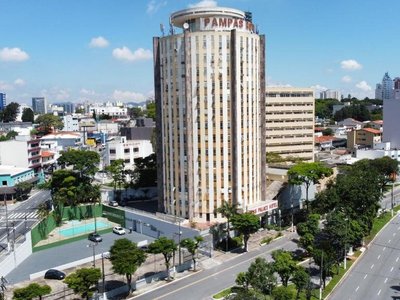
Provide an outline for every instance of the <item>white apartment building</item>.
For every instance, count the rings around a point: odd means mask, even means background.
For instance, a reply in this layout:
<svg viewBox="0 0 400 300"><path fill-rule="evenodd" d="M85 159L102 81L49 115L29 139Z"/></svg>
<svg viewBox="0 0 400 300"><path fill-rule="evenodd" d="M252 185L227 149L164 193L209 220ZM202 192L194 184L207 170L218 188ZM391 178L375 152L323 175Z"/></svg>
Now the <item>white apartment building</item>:
<svg viewBox="0 0 400 300"><path fill-rule="evenodd" d="M150 140L142 140L130 141L125 138L127 137L116 137L111 141L107 142L105 150L104 159L104 166L110 165L114 161L119 159L123 159L125 164L125 169L134 169L134 159L139 158L143 158L148 156L154 152Z"/></svg>
<svg viewBox="0 0 400 300"><path fill-rule="evenodd" d="M102 114L111 116L116 117L126 117L127 115L127 108L122 106L117 106L110 102L108 102L104 104L95 104L89 107L89 110L91 114L95 113L98 116L102 115ZM120 104L122 103L117 103Z"/></svg>
<svg viewBox="0 0 400 300"><path fill-rule="evenodd" d="M302 158L307 161L314 161L314 134L315 112L315 102L313 94L313 89L305 88L283 87L267 87L266 92L266 153L271 152L276 153L283 157L292 156Z"/></svg>
<svg viewBox="0 0 400 300"><path fill-rule="evenodd" d="M236 9L217 7L183 9L172 14L170 20L175 29L171 35L153 38L154 54L155 94L157 113L158 152L157 156L159 168L158 180L159 209L169 214L180 216L198 222L221 220L222 216L214 212L224 202L234 203L243 211L266 212L265 175L265 37L258 34L248 14Z"/></svg>
<svg viewBox="0 0 400 300"><path fill-rule="evenodd" d="M322 91L320 94L320 99L335 99L340 100L341 98L341 93L339 91L328 89L329 90Z"/></svg>
<svg viewBox="0 0 400 300"><path fill-rule="evenodd" d="M400 105L400 99L392 99L390 100L384 100L383 103L383 142L390 142L392 149L400 149L400 132L399 127Z"/></svg>
<svg viewBox="0 0 400 300"><path fill-rule="evenodd" d="M64 126L62 130L65 131L72 132L76 132L80 130L79 124L79 120L78 116L74 115L65 115L67 116L63 116L63 122Z"/></svg>

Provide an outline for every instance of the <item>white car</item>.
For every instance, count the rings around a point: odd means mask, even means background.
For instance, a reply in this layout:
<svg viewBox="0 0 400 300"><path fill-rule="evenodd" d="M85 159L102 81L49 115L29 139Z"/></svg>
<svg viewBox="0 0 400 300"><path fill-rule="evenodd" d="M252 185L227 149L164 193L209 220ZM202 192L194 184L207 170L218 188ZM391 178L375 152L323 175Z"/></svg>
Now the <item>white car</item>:
<svg viewBox="0 0 400 300"><path fill-rule="evenodd" d="M113 227L113 233L115 233L119 235L123 235L127 232L120 226L117 226Z"/></svg>

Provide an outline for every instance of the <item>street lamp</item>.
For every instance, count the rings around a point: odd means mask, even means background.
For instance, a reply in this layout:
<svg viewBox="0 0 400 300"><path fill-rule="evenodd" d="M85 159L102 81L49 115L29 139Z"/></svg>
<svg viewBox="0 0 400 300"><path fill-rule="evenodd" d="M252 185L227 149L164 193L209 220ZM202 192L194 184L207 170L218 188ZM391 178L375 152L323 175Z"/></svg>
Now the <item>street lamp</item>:
<svg viewBox="0 0 400 300"><path fill-rule="evenodd" d="M347 266L347 261L346 257L347 251L346 247L347 239L348 222L348 218L345 218L345 232L344 249L344 270L346 270Z"/></svg>
<svg viewBox="0 0 400 300"><path fill-rule="evenodd" d="M106 294L105 281L104 263L104 253L101 254L102 262L102 280L103 296L103 300L106 300L107 298Z"/></svg>
<svg viewBox="0 0 400 300"><path fill-rule="evenodd" d="M95 269L95 247L96 247L98 243L96 242L92 242L94 243L89 243L91 244L87 245L87 247L92 248L93 252L92 251L93 259L93 266Z"/></svg>

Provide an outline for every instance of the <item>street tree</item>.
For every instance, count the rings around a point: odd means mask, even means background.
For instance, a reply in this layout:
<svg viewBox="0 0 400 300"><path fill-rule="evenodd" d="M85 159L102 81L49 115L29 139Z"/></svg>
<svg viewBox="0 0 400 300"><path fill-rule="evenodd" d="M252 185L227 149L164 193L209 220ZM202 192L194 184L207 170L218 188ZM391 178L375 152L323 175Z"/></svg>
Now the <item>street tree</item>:
<svg viewBox="0 0 400 300"><path fill-rule="evenodd" d="M143 158L138 158L134 159L135 168L133 173L134 183L134 187L152 187L157 185L157 161L156 154L155 153Z"/></svg>
<svg viewBox="0 0 400 300"><path fill-rule="evenodd" d="M232 203L227 202L229 201L224 201L221 205L221 206L216 209L216 212L221 214L222 216L223 217L227 219L226 228L227 226L227 238L230 239L230 222L233 216L237 214L238 209L236 204Z"/></svg>
<svg viewBox="0 0 400 300"><path fill-rule="evenodd" d="M81 268L67 276L64 280L68 287L69 288L73 289L74 293L81 295L82 298L89 300L93 293L93 288L98 282L101 277L101 273L100 269L96 268Z"/></svg>
<svg viewBox="0 0 400 300"><path fill-rule="evenodd" d="M14 187L16 194L16 199L19 201L25 200L29 197L29 193L31 192L33 186L30 182L24 181L22 182L20 182L14 186Z"/></svg>
<svg viewBox="0 0 400 300"><path fill-rule="evenodd" d="M192 256L193 266L194 271L196 271L196 255L201 242L205 241L204 240L203 237L199 236L196 236L194 239L188 238L183 239L180 244L180 246L186 248Z"/></svg>
<svg viewBox="0 0 400 300"><path fill-rule="evenodd" d="M260 223L259 218L255 215L251 213L244 213L242 214L237 214L232 217L232 224L235 230L237 230L243 237L244 247L244 251L247 252L248 241L251 235L252 234L256 233L260 228Z"/></svg>
<svg viewBox="0 0 400 300"><path fill-rule="evenodd" d="M294 272L291 280L296 287L297 291L296 298L297 300L299 297L301 292L305 289L306 289L310 281L310 277L304 267L300 266L298 266Z"/></svg>
<svg viewBox="0 0 400 300"><path fill-rule="evenodd" d="M300 236L299 241L300 246L304 248L306 251L310 253L312 251L314 243L314 238L316 234L320 231L319 226L320 215L318 214L310 214L305 222L299 223L297 224L296 229L297 227L297 232Z"/></svg>
<svg viewBox="0 0 400 300"><path fill-rule="evenodd" d="M273 297L274 300L291 300L295 297L294 292L291 288L290 290L287 286L278 286L280 287L275 287L272 293Z"/></svg>
<svg viewBox="0 0 400 300"><path fill-rule="evenodd" d="M34 122L39 125L36 127L39 129L40 133L44 135L49 133L57 129L57 130L61 130L64 126L62 121L61 118L50 113L46 114L39 115Z"/></svg>
<svg viewBox="0 0 400 300"><path fill-rule="evenodd" d="M22 118L22 122L29 122L33 123L34 121L34 113L32 109L30 108L24 108L22 113L21 120Z"/></svg>
<svg viewBox="0 0 400 300"><path fill-rule="evenodd" d="M13 294L13 300L30 300L35 298L39 298L39 300L41 300L44 295L46 295L50 294L52 289L49 285L40 285L37 283L32 283L27 286L26 287L14 289Z"/></svg>
<svg viewBox="0 0 400 300"><path fill-rule="evenodd" d="M110 260L112 264L112 267L115 273L126 276L128 288L131 290L131 286L132 276L137 270L146 260L146 253L142 250L137 247L136 243L132 242L125 238L123 239L119 239L114 241L114 243L111 247L110 252Z"/></svg>
<svg viewBox="0 0 400 300"><path fill-rule="evenodd" d="M167 279L169 280L171 279L169 270L171 265L170 262L173 256L175 251L177 250L177 246L174 240L166 238L167 237L160 237L151 243L148 248L148 252L154 254L162 254L164 258L167 275Z"/></svg>
<svg viewBox="0 0 400 300"><path fill-rule="evenodd" d="M146 106L146 115L148 118L152 118L154 121L156 118L156 108L155 101L151 101L153 102L149 102Z"/></svg>
<svg viewBox="0 0 400 300"><path fill-rule="evenodd" d="M319 162L301 162L291 167L288 171L289 183L295 185L305 185L306 191L306 197L305 201L308 210L309 198L309 189L311 184L315 184L319 183L319 181L325 177L331 176L333 172L331 168L325 166Z"/></svg>
<svg viewBox="0 0 400 300"><path fill-rule="evenodd" d="M258 257L249 267L246 275L252 288L264 294L271 295L272 291L277 283L276 276L275 278L273 264L268 262L263 258Z"/></svg>
<svg viewBox="0 0 400 300"><path fill-rule="evenodd" d="M281 249L272 252L272 258L274 259L273 266L274 270L278 273L281 279L283 285L286 287L290 278L293 274L296 269L296 263L293 259L292 253Z"/></svg>
<svg viewBox="0 0 400 300"><path fill-rule="evenodd" d="M235 282L237 285L242 287L246 290L248 290L250 283L250 279L248 273L249 272L239 272L236 277Z"/></svg>
<svg viewBox="0 0 400 300"><path fill-rule="evenodd" d="M384 188L388 183L389 183L393 181L398 172L398 163L397 159L394 159L388 156L384 156L384 157L371 160L370 161L371 166L376 169L380 176L379 180L380 182L382 192Z"/></svg>

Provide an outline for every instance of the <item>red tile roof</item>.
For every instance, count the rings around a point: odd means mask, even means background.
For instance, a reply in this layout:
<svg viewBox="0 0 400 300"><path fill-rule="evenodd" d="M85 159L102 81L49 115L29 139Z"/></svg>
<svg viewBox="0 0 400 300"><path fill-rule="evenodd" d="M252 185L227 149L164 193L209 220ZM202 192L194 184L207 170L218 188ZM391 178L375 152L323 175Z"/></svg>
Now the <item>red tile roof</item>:
<svg viewBox="0 0 400 300"><path fill-rule="evenodd" d="M43 157L47 157L45 158L49 157L53 157L55 154L53 152L47 151L42 151L41 156Z"/></svg>
<svg viewBox="0 0 400 300"><path fill-rule="evenodd" d="M370 128L363 128L362 130L375 134L381 134L381 131L376 129Z"/></svg>
<svg viewBox="0 0 400 300"><path fill-rule="evenodd" d="M319 137L315 137L315 141L316 143L320 143L327 142L335 140L335 137L331 136L321 136Z"/></svg>

